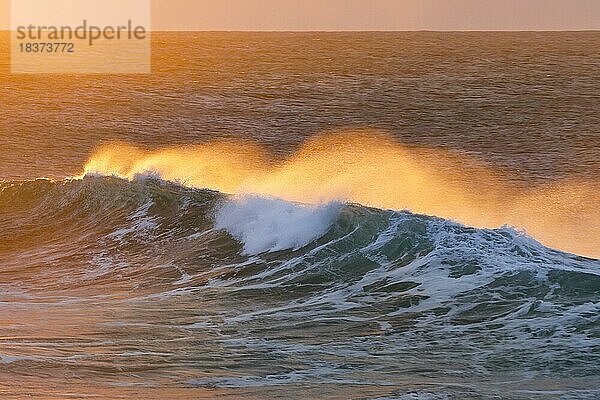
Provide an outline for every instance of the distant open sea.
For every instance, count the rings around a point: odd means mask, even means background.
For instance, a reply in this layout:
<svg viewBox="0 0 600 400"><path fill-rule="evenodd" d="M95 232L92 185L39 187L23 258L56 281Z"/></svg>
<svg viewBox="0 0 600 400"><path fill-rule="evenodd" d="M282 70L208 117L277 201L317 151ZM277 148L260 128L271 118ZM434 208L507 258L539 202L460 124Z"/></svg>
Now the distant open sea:
<svg viewBox="0 0 600 400"><path fill-rule="evenodd" d="M0 398L200 399L219 396L235 398L414 399L600 399L600 32L211 33L153 33L153 73L149 75L11 75L8 33L0 33Z"/></svg>

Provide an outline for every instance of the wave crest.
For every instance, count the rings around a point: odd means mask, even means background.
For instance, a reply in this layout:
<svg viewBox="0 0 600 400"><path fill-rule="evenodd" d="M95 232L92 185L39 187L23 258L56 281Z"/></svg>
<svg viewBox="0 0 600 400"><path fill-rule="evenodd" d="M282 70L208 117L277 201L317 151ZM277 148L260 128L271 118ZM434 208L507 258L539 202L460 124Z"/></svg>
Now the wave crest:
<svg viewBox="0 0 600 400"><path fill-rule="evenodd" d="M582 255L599 258L600 240L600 183L566 180L525 190L514 185L504 174L467 157L436 149L405 147L382 133L369 131L319 136L309 141L288 159L275 163L261 147L250 143L225 141L149 151L127 144L112 144L99 148L86 164L84 175L112 175L132 180L142 176L151 176L195 188L207 188L231 194L253 194L312 204L334 201L349 201L369 206L399 210L408 208L412 212L456 220L468 225L483 228L496 228L507 224L524 230L548 246Z"/></svg>
<svg viewBox="0 0 600 400"><path fill-rule="evenodd" d="M229 200L219 208L216 214L216 228L225 230L244 244L244 254L248 255L292 249L297 250L303 247L324 235L336 219L339 212L342 207L342 203L334 202L319 206L303 205L272 198L264 198L256 196L245 196Z"/></svg>

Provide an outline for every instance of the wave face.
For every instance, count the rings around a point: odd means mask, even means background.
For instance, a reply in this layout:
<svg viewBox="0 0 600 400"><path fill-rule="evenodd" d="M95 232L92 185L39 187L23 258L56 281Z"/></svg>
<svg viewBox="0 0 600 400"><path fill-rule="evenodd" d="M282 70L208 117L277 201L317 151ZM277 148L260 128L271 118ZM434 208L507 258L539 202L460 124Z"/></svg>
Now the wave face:
<svg viewBox="0 0 600 400"><path fill-rule="evenodd" d="M0 359L0 378L24 381L34 394L36 382L44 381L45 388L62 385L69 372L71 389L76 394L78 382L109 388L182 387L197 390L266 394L296 388L327 390L341 398L352 395L401 398L597 398L600 369L600 261L548 249L524 234L508 228L494 230L469 228L447 220L420 215L335 203L311 206L258 197L237 198L206 190L194 190L152 179L128 181L115 178L88 177L81 180L0 183L0 305L2 312Z"/></svg>

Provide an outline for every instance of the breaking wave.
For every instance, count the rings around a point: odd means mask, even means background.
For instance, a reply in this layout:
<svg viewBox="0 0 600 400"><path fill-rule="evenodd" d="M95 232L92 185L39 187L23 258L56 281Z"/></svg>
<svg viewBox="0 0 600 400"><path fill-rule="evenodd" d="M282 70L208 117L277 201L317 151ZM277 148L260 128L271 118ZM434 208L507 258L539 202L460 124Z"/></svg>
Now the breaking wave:
<svg viewBox="0 0 600 400"><path fill-rule="evenodd" d="M238 195L254 194L310 204L319 204L340 200L380 208L403 210L450 219L478 228L495 228L508 225L524 230L547 246L590 257L600 257L600 209L596 206L600 200L600 187L598 183L566 180L525 189L511 182L506 173L499 172L468 157L437 149L407 147L381 133L368 131L325 135L311 139L289 158L276 161L259 146L251 143L224 141L147 151L128 144L110 144L97 149L85 167L85 175L114 176L131 180L149 176L196 188L207 188Z"/></svg>
<svg viewBox="0 0 600 400"><path fill-rule="evenodd" d="M522 371L531 379L562 374L568 365L568 377L598 377L600 361L597 345L600 334L600 261L547 248L522 232L510 228L478 229L435 217L334 202L310 206L272 198L231 196L208 190L188 188L149 177L129 181L112 177L89 177L61 182L43 180L0 183L0 290L17 304L58 302L66 308L64 326L72 326L79 313L70 307L98 307L97 316L86 313L79 329L109 345L110 366L121 370L160 369L167 356L173 366L182 360L196 360L212 373L191 379L191 371L172 368L160 378L202 387L246 387L304 382L391 385L401 376L428 376L437 382L450 376L479 380ZM3 369L24 366L33 370L42 363L46 372L67 355L61 352L64 337L53 339L51 331L44 340L59 349L50 365L45 351L24 340L15 341L2 356ZM152 337L160 338L162 358L140 352L139 364L126 357L132 338L152 326ZM79 350L78 368L103 368L85 348ZM260 360L238 373L222 366L245 359ZM184 332L181 341L169 341L174 332ZM132 305L146 310L142 315L132 314ZM371 380L373 369L378 370L377 381Z"/></svg>

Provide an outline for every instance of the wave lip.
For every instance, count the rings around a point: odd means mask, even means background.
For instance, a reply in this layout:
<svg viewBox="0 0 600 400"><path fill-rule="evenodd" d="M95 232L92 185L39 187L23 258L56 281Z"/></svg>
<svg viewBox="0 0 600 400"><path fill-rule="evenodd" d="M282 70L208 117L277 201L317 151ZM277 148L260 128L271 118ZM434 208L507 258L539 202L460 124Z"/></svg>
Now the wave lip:
<svg viewBox="0 0 600 400"><path fill-rule="evenodd" d="M265 252L273 252L290 249L298 250L324 235L336 219L342 207L342 203L334 202L324 205L317 206L297 204L279 199L254 196L250 195L239 197L227 201L217 210L215 228L227 231L235 238L243 243L245 255L253 255Z"/></svg>

